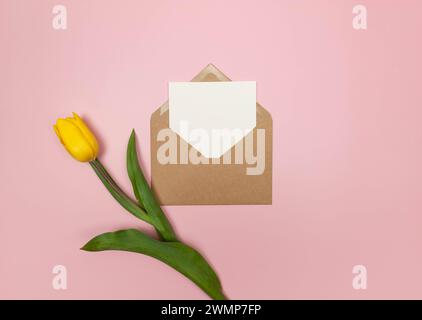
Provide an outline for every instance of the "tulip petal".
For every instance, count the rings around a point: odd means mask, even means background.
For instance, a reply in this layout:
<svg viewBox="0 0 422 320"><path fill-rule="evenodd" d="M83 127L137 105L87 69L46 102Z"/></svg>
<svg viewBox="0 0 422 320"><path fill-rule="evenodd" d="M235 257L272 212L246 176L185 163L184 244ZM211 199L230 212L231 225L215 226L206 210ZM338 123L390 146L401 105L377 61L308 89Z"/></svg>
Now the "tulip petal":
<svg viewBox="0 0 422 320"><path fill-rule="evenodd" d="M73 122L66 119L58 119L57 122L56 127L58 131L61 138L62 142L69 153L77 160L83 162L87 162L95 159L95 155L91 146L82 132Z"/></svg>
<svg viewBox="0 0 422 320"><path fill-rule="evenodd" d="M90 137L85 134L84 130L81 129L80 125L76 120L76 119L71 117L67 117L65 120L69 121L74 125L81 131L84 136L86 141L90 146L94 155L98 154L96 153L93 145L91 141L90 142Z"/></svg>
<svg viewBox="0 0 422 320"><path fill-rule="evenodd" d="M95 136L88 127L85 123L79 116L77 113L73 112L74 119L73 117L73 119L78 127L82 132L85 136L92 147L93 149L94 155L97 156L99 150L99 146L97 140Z"/></svg>
<svg viewBox="0 0 422 320"><path fill-rule="evenodd" d="M64 143L61 136L58 128L57 125L53 125L54 130L59 139L64 146Z"/></svg>

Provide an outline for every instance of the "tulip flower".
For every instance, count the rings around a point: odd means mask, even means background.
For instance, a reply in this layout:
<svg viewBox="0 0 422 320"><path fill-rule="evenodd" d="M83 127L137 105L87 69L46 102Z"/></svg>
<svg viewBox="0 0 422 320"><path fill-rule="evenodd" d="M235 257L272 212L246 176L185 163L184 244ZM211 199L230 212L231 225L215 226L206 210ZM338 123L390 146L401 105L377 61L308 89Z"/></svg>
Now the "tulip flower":
<svg viewBox="0 0 422 320"><path fill-rule="evenodd" d="M106 188L114 198L124 208L136 217L152 225L158 233L159 241L136 229L121 230L102 234L93 238L80 249L91 252L109 250L118 250L139 253L153 257L165 263L187 277L196 284L213 299L226 299L218 276L202 255L197 251L179 240L149 186L140 167L136 149L135 132L132 131L127 148L127 170L129 178L132 184L135 200L128 196L118 185L110 175L97 157L99 148L96 138L89 128L77 114L73 112L74 118L58 119L54 128L55 132L66 149L76 160L89 163Z"/></svg>
<svg viewBox="0 0 422 320"><path fill-rule="evenodd" d="M55 132L66 149L76 160L83 162L88 162L93 161L97 157L99 149L98 143L94 135L80 117L75 113L73 113L74 118L70 117L63 119L58 119L54 128Z"/></svg>

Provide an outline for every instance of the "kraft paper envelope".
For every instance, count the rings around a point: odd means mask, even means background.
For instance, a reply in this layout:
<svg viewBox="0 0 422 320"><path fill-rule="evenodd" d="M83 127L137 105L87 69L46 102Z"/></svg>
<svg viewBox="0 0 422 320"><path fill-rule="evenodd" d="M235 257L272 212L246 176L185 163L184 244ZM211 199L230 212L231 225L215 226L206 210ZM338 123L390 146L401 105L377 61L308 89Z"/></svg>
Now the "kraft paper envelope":
<svg viewBox="0 0 422 320"><path fill-rule="evenodd" d="M185 140L169 128L169 102L167 101L151 115L151 185L161 204L166 205L205 205L272 204L272 122L271 115L260 105L256 102L256 127L219 158L207 158ZM209 64L197 76L193 78L192 82L224 82L232 81L213 65ZM172 140L176 141L176 149L167 150L162 148ZM163 154L163 149L166 156L174 161L164 161L158 156ZM258 169L258 156L262 159ZM189 159L190 154L195 156ZM170 151L174 153L170 156Z"/></svg>

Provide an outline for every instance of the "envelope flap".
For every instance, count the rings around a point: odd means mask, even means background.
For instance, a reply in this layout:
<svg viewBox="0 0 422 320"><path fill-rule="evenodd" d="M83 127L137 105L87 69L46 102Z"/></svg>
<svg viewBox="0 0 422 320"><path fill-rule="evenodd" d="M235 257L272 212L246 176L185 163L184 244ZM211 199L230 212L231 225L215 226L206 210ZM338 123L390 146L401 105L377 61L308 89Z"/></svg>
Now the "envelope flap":
<svg viewBox="0 0 422 320"><path fill-rule="evenodd" d="M232 81L225 74L212 64L208 64L205 68L198 73L192 80L194 82L204 82L223 81Z"/></svg>

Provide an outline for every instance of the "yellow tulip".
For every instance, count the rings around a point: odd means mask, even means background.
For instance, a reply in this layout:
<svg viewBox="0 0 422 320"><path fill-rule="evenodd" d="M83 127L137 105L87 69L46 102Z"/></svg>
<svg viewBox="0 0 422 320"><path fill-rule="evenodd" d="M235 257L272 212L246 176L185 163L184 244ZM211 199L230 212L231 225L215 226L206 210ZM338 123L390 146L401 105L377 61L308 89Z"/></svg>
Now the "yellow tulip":
<svg viewBox="0 0 422 320"><path fill-rule="evenodd" d="M54 128L55 131L61 142L69 153L77 160L83 162L88 162L96 159L99 149L98 143L94 135L80 117L75 113L73 113L73 118L69 117L64 119L58 119Z"/></svg>

